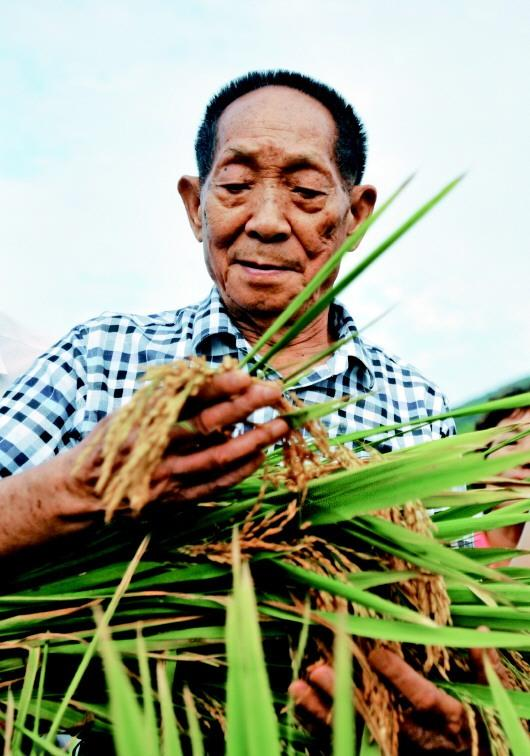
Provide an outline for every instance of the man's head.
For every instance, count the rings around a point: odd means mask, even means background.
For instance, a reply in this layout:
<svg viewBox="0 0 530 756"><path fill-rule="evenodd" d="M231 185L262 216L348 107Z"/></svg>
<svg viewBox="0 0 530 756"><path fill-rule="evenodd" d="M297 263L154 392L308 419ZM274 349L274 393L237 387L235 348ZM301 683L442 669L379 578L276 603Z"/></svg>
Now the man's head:
<svg viewBox="0 0 530 756"><path fill-rule="evenodd" d="M530 427L530 407L522 407L513 409L500 409L494 410L479 418L476 424L476 430L482 430L495 427L508 427L517 425ZM521 452L528 451L528 461L505 472L508 477L523 481L530 477L530 435L524 435L514 442L499 449L494 455L501 456L515 452ZM530 391L530 385L523 384L514 389L508 390L492 398L504 399ZM498 438L492 443L498 444L500 439Z"/></svg>
<svg viewBox="0 0 530 756"><path fill-rule="evenodd" d="M330 113L336 125L335 157L336 163L346 185L360 184L366 164L366 136L364 126L352 107L338 92L324 84L300 73L283 70L251 72L228 83L209 102L197 134L195 145L196 159L201 182L205 181L211 170L217 144L219 118L230 104L246 94L268 86L283 86L305 93L321 103Z"/></svg>
<svg viewBox="0 0 530 756"><path fill-rule="evenodd" d="M275 317L309 281L348 235L372 210L376 196L374 187L358 185L365 163L365 139L362 126L350 107L332 90L298 74L280 73L252 74L228 85L210 102L197 138L197 154L200 177L182 177L179 187L195 235L203 244L207 266L229 311L238 320L249 319L262 323ZM348 142L347 128L351 129Z"/></svg>

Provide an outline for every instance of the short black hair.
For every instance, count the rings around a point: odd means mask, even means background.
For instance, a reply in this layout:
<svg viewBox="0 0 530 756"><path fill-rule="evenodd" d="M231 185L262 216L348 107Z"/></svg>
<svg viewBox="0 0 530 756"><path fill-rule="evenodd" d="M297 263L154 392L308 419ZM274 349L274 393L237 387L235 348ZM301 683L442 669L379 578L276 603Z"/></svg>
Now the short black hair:
<svg viewBox="0 0 530 756"><path fill-rule="evenodd" d="M197 134L195 145L196 158L201 184L205 181L212 167L216 144L218 121L225 109L234 101L246 94L267 86L285 86L302 92L314 98L327 108L334 120L337 128L337 138L335 146L335 155L340 174L347 185L359 184L364 172L366 161L366 135L364 125L350 104L334 89L306 75L282 69L283 70L253 71L231 81L227 84L212 97L208 104Z"/></svg>
<svg viewBox="0 0 530 756"><path fill-rule="evenodd" d="M509 409L497 409L489 412L479 418L475 426L476 430L482 430L495 427L503 420L514 414L518 410L515 408ZM490 400L497 399L503 399L515 396L530 391L530 382L525 382L516 387L512 388L490 398Z"/></svg>

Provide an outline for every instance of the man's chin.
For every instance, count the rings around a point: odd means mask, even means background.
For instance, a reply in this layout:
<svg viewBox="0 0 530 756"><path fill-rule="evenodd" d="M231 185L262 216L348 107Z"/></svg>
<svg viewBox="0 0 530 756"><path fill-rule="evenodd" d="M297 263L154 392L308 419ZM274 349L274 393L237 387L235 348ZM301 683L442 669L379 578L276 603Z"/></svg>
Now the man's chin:
<svg viewBox="0 0 530 756"><path fill-rule="evenodd" d="M225 292L222 297L230 313L238 319L248 320L249 319L256 319L262 321L271 321L281 314L292 301L295 295L291 296L279 295L274 296L272 293L268 296L265 294L258 296L254 293L253 297L245 297L243 292Z"/></svg>
<svg viewBox="0 0 530 756"><path fill-rule="evenodd" d="M284 311L301 290L302 286L296 285L285 286L285 281L277 284L270 282L260 282L251 286L241 278L228 282L222 297L229 308L242 314L254 315L268 319L274 318Z"/></svg>

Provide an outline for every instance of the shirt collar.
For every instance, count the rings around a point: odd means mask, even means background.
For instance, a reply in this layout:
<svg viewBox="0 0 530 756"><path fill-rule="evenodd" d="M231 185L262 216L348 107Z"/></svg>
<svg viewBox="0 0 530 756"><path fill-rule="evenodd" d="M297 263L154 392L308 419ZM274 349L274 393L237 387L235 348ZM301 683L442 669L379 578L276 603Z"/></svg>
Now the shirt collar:
<svg viewBox="0 0 530 756"><path fill-rule="evenodd" d="M198 305L193 325L191 344L193 354L212 355L212 348L217 353L223 352L240 358L250 351L250 345L230 317L221 299L218 289L214 286L209 295ZM318 366L301 383L311 383L322 378L322 370L336 374L345 370L349 361L356 361L365 372L363 379L367 389L372 389L374 382L374 374L370 358L352 317L340 302L334 301L330 308L330 319L332 332L337 340L349 337L349 340L336 351L323 366Z"/></svg>
<svg viewBox="0 0 530 756"><path fill-rule="evenodd" d="M215 342L220 342L237 350L248 351L249 346L242 334L229 316L216 287L214 287L206 298L198 305L193 324L191 344L193 353L201 355L209 355Z"/></svg>
<svg viewBox="0 0 530 756"><path fill-rule="evenodd" d="M363 367L366 372L366 381L367 387L371 389L373 386L375 378L371 359L364 343L360 337L357 327L352 317L343 304L336 300L331 304L330 311L331 330L338 341L349 337L347 342L337 350L335 354L345 354L350 360L355 360Z"/></svg>

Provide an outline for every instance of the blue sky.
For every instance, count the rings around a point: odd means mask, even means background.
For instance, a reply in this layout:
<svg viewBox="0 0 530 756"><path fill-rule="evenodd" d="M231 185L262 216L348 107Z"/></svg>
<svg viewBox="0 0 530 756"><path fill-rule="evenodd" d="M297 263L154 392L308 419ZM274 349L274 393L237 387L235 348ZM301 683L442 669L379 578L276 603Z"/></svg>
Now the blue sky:
<svg viewBox="0 0 530 756"><path fill-rule="evenodd" d="M200 299L209 288L200 249L190 233L175 187L180 174L194 172L193 137L208 97L227 80L252 68L287 67L309 73L337 87L355 106L367 125L370 149L366 180L376 185L384 199L411 171L417 174L412 186L363 243L364 253L446 181L465 170L468 175L459 188L343 297L361 326L394 304L398 306L365 336L409 360L446 390L453 403L530 372L529 300L530 265L526 241L529 112L527 103L529 10L527 2L486 0L360 2L356 0L225 2L219 0L127 2L73 0L17 3L0 0L0 88L3 114L0 123L0 243L2 267L0 311L52 341L76 323L106 310L145 312L174 308Z"/></svg>

